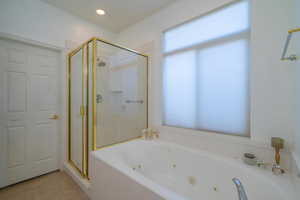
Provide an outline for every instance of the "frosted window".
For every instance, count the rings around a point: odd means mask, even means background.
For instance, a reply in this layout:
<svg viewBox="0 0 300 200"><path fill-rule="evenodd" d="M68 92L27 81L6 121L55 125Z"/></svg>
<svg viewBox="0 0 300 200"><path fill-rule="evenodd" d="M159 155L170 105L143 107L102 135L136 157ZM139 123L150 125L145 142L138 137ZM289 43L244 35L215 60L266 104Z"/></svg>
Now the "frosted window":
<svg viewBox="0 0 300 200"><path fill-rule="evenodd" d="M247 30L249 28L248 1L243 1L233 5L199 18L191 22L187 23L165 32L165 36L164 51L169 52L181 48L201 43L210 40L226 36L235 33Z"/></svg>
<svg viewBox="0 0 300 200"><path fill-rule="evenodd" d="M196 57L196 52L190 51L174 56L170 56L165 59L164 78L164 100L165 110L164 115L165 123L170 125L187 127L191 128L195 127L196 121L195 117L196 115Z"/></svg>
<svg viewBox="0 0 300 200"><path fill-rule="evenodd" d="M198 99L197 118L197 129L210 130L221 132L236 134L244 134L248 133L248 77L247 54L247 41L243 40L237 41L200 50L198 55L197 90Z"/></svg>
<svg viewBox="0 0 300 200"><path fill-rule="evenodd" d="M222 9L202 18L193 21L169 31L165 33L164 41L167 52L164 53L163 88L163 101L164 105L163 120L164 125L181 127L232 134L239 135L249 135L249 93L248 74L249 42L248 5L247 1L242 1ZM204 44L198 43L207 40L214 42ZM227 36L226 40L216 40L220 37ZM183 48L187 45L192 45L188 50ZM183 39L183 35L190 40ZM175 49L179 51L169 52ZM194 34L200 32L204 34Z"/></svg>

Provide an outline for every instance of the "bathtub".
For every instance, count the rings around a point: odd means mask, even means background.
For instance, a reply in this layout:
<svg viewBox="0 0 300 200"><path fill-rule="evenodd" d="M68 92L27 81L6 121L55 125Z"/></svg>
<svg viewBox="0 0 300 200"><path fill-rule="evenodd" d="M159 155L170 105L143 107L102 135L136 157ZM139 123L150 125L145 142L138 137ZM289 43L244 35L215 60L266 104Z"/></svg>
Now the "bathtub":
<svg viewBox="0 0 300 200"><path fill-rule="evenodd" d="M200 200L238 200L238 196L236 188L232 181L234 177L239 178L243 184L249 200L296 200L290 175L286 174L277 176L273 175L270 170L246 165L239 159L224 157L209 152L191 149L178 145L158 140L147 141L139 139L133 141L117 145L93 152L91 158L91 192L92 200Z"/></svg>

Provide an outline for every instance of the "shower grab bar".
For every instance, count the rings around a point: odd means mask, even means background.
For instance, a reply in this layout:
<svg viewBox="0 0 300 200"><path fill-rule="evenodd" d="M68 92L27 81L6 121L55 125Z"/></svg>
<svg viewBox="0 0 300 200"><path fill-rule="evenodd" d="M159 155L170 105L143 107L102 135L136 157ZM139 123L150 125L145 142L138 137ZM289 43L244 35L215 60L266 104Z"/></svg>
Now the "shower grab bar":
<svg viewBox="0 0 300 200"><path fill-rule="evenodd" d="M281 60L288 60L293 61L297 60L297 56L295 55L291 55L287 57L286 56L287 51L292 35L295 32L299 32L300 30L300 28L296 28L298 29L293 29L288 31L288 34L285 45L284 44L284 48L281 58Z"/></svg>
<svg viewBox="0 0 300 200"><path fill-rule="evenodd" d="M129 104L130 103L136 103L143 104L144 101L142 100L126 100L125 102Z"/></svg>
<svg viewBox="0 0 300 200"><path fill-rule="evenodd" d="M239 197L239 200L248 200L246 193L243 186L241 182L238 178L233 178L232 180L234 183L236 185Z"/></svg>

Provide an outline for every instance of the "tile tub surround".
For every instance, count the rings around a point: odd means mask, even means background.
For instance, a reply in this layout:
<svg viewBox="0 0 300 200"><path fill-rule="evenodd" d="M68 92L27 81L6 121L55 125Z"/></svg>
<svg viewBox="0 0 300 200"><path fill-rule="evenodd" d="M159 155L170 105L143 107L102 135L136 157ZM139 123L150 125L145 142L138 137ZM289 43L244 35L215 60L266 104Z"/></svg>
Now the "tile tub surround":
<svg viewBox="0 0 300 200"><path fill-rule="evenodd" d="M57 171L35 178L13 185L0 189L0 199L3 200L88 200L88 197L86 195L72 179L71 177L64 172Z"/></svg>

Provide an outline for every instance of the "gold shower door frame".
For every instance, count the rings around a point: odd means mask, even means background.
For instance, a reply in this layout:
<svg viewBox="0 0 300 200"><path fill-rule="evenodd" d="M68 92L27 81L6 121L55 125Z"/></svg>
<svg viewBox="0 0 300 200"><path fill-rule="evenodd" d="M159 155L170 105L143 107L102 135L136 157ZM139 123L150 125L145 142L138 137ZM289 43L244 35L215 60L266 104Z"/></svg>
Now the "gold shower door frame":
<svg viewBox="0 0 300 200"><path fill-rule="evenodd" d="M97 146L97 118L96 91L96 70L97 48L97 41L99 41L113 46L136 54L142 56L146 58L146 123L146 127L148 127L148 73L149 57L146 55L133 50L104 40L96 37L93 37L74 50L69 53L67 58L68 62L68 71L67 75L68 85L68 118L67 122L68 132L68 162L80 173L82 177L89 179L89 156L88 158L89 150L89 113L90 107L89 103L90 91L90 78L92 78L92 88L91 86L92 94L92 149L93 151L101 149L110 146L130 141L138 138L134 138L99 148ZM86 93L82 92L82 102L86 101L86 105L82 105L80 110L82 114L82 128L83 126L82 135L83 139L82 150L83 153L82 158L82 171L77 167L71 159L71 94L71 64L72 66L71 59L78 51L82 50L82 90L87 92ZM92 69L92 76L90 76L90 68L89 57L92 52ZM92 51L91 53L88 45L92 44Z"/></svg>
<svg viewBox="0 0 300 200"><path fill-rule="evenodd" d="M87 68L88 60L86 59L88 55L88 48L86 48L86 44L85 43L68 54L68 69L67 78L68 84L67 82L68 88L68 99L67 103L68 113L67 119L68 123L67 125L68 131L68 162L71 166L77 170L82 177L88 177L87 168L88 161L87 158L86 149L88 144L87 141L88 140L87 136L87 124L88 120L87 109L87 105L83 105L85 101L85 92L83 91L87 91L87 82L85 84L85 80L87 81ZM71 101L72 103L71 94L71 90L72 86L71 81L72 63L71 58L75 55L82 50L82 88L81 86L82 94L82 104L80 107L80 114L82 118L82 169L78 168L72 160L71 154L72 144L71 140L72 136L71 129Z"/></svg>

